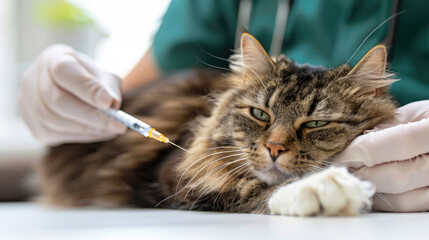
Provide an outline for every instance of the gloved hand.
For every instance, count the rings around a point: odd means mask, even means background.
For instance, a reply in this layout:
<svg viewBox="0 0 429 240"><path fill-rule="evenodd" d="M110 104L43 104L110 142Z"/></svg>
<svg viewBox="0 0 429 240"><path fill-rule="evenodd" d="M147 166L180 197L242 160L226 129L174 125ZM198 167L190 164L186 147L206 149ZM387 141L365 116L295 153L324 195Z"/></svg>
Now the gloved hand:
<svg viewBox="0 0 429 240"><path fill-rule="evenodd" d="M88 57L75 51L71 47L64 45L54 45L44 50L30 67L24 72L20 98L23 118L36 138L46 144L53 145L75 142L88 142L106 140L125 132L126 127L113 119L106 116L97 109L106 109L112 107L118 109L121 103L120 79L113 74L103 71L96 67L93 61Z"/></svg>
<svg viewBox="0 0 429 240"><path fill-rule="evenodd" d="M381 211L408 212L429 210L429 99L408 104L398 109L395 119L379 125L375 128L358 137L339 155L334 160L335 163L351 168L352 172L364 180L368 180L375 184L377 193L374 198L374 209Z"/></svg>

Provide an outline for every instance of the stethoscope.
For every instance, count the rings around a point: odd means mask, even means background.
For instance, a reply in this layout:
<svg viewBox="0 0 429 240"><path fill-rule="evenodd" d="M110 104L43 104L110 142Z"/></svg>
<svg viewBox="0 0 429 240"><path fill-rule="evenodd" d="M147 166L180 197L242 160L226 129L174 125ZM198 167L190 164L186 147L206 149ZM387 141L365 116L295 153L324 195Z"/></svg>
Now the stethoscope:
<svg viewBox="0 0 429 240"><path fill-rule="evenodd" d="M278 0L278 4L275 19L275 24L271 43L269 53L270 56L279 56L281 52L285 34L287 22L288 17L290 8L290 0ZM250 20L252 8L252 0L241 0L239 4L237 21L235 37L235 42L234 46L237 50L240 46L240 41L242 29L249 29Z"/></svg>
<svg viewBox="0 0 429 240"><path fill-rule="evenodd" d="M271 43L269 53L270 56L279 56L281 53L283 43L290 9L291 0L278 0L278 4L275 19L275 24ZM245 29L249 29L250 20L252 8L252 0L240 0L238 11L234 48L237 49L240 47L240 40L243 28ZM388 34L384 41L385 45L388 46L388 60L390 63L393 52L395 44L397 28L398 26L399 17L395 17L389 24L388 29ZM400 11L402 0L393 0L391 7L391 15L397 14Z"/></svg>

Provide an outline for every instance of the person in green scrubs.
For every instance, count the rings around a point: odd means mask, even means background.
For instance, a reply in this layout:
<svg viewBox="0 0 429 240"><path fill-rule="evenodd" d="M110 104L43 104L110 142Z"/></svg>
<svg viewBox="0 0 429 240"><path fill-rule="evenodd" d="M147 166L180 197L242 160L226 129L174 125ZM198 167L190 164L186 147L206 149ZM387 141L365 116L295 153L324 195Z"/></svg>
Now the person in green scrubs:
<svg viewBox="0 0 429 240"><path fill-rule="evenodd" d="M402 80L393 84L391 91L401 105L420 100L429 99L429 68L424 66L429 66L429 21L425 19L429 5L428 1L404 1L399 6L397 1L330 0L326 1L312 0L279 1L275 0L232 1L228 0L173 0L154 39L153 50L155 61L164 75L179 70L199 66L206 67L199 59L211 65L227 68L228 62L212 57L208 53L227 59L236 47L238 13L244 1L250 3L248 21L244 20L241 24L258 40L271 56L283 54L301 64L321 65L327 67L334 67L346 62L369 34L380 24L391 16L404 10L404 12L383 25L369 37L349 63L353 67L371 48L380 43L386 43L388 37L392 38L388 43L390 68L397 74L397 78ZM276 14L288 14L280 43L280 51L272 50L276 27L282 27L281 21L276 21ZM283 1L287 3L287 8L278 13L277 12Z"/></svg>

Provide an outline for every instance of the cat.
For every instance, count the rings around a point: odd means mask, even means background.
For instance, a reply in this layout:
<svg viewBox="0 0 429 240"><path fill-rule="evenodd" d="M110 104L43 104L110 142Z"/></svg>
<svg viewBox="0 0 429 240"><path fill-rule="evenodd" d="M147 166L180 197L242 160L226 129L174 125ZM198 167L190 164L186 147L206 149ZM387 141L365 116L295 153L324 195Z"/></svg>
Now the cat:
<svg viewBox="0 0 429 240"><path fill-rule="evenodd" d="M122 109L148 123L176 143L186 147L189 152L143 137L132 130L109 141L85 144L66 144L51 148L40 166L41 186L41 200L46 203L61 206L89 206L118 207L122 206L155 207L251 213L306 216L317 215L356 215L369 210L374 189L373 184L358 179L343 168L331 166L331 158L339 153L355 138L367 130L386 120L393 118L397 105L388 91L393 75L386 71L386 48L381 45L376 46L367 53L353 69L345 64L335 68L316 67L309 65L300 65L284 56L270 58L261 45L251 34L243 33L240 50L231 57L231 72L196 69L177 74L125 94Z"/></svg>

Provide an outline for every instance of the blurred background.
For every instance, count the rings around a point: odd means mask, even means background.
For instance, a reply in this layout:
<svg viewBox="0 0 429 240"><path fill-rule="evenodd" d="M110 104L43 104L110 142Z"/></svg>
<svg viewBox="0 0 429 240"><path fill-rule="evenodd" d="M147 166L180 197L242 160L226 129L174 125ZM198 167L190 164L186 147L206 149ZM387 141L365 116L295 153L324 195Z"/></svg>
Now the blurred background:
<svg viewBox="0 0 429 240"><path fill-rule="evenodd" d="M12 201L26 199L29 193L27 184L32 181L32 169L43 154L44 147L35 141L20 117L18 98L22 73L45 47L56 43L64 43L70 45L79 51L95 59L102 68L123 77L128 73L150 46L154 35L169 4L169 0L144 1L134 0L0 0L0 139L0 201Z"/></svg>

